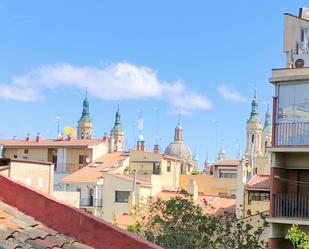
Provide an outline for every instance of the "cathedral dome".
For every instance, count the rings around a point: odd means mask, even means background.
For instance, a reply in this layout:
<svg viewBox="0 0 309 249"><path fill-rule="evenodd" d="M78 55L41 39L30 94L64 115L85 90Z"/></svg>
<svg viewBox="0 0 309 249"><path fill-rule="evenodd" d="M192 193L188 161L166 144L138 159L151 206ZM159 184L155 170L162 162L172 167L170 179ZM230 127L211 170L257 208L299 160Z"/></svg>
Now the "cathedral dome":
<svg viewBox="0 0 309 249"><path fill-rule="evenodd" d="M180 122L179 120L178 124L175 129L174 141L169 144L166 148L164 152L164 155L170 155L175 157L179 159L184 159L189 160L187 159L192 159L192 155L190 149L188 145L184 143L183 138L184 129L183 128L180 124Z"/></svg>
<svg viewBox="0 0 309 249"><path fill-rule="evenodd" d="M175 141L171 143L170 143L166 148L164 152L165 155L169 155L174 156L180 159L192 159L192 155L189 146L184 143L180 141Z"/></svg>

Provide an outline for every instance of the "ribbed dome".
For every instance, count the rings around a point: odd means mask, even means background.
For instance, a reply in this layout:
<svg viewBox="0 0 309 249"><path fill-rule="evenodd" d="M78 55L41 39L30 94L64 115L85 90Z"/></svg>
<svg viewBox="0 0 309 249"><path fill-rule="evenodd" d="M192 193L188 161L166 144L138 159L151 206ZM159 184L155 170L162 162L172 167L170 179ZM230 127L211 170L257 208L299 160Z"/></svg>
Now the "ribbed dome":
<svg viewBox="0 0 309 249"><path fill-rule="evenodd" d="M189 147L184 142L184 130L180 123L180 119L175 129L174 140L174 141L170 143L167 147L164 152L165 155L170 155L175 157L179 159L192 159L192 155Z"/></svg>
<svg viewBox="0 0 309 249"><path fill-rule="evenodd" d="M173 141L175 142L170 143L166 148L164 152L165 155L169 155L177 157L179 159L192 159L192 155L190 150L188 146L189 145L187 145L181 141Z"/></svg>

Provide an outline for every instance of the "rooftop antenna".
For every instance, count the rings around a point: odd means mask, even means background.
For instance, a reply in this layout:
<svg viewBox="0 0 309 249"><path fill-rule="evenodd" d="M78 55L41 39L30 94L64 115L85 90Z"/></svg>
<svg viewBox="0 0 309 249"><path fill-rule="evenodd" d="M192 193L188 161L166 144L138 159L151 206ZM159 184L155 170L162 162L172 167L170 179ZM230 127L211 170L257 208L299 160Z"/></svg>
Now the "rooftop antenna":
<svg viewBox="0 0 309 249"><path fill-rule="evenodd" d="M57 123L57 136L59 136L60 132L60 119L61 119L58 115L55 119L55 120Z"/></svg>

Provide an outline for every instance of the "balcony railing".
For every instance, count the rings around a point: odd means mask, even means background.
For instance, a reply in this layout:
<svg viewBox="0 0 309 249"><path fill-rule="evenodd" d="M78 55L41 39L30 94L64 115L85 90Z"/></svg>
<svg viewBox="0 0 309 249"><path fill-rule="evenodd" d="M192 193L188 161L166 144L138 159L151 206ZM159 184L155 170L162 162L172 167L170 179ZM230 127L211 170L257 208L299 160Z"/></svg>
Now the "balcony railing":
<svg viewBox="0 0 309 249"><path fill-rule="evenodd" d="M275 217L302 218L305 219L309 219L309 195L284 194L275 194L274 196L273 194L272 205L272 216Z"/></svg>
<svg viewBox="0 0 309 249"><path fill-rule="evenodd" d="M80 201L80 206L85 206L94 207L98 206L96 207L102 207L102 203L103 203L102 199L88 198L81 198Z"/></svg>
<svg viewBox="0 0 309 249"><path fill-rule="evenodd" d="M291 123L277 123L276 126L275 142L276 146L295 146L299 145L302 146L309 145L309 122L295 122Z"/></svg>

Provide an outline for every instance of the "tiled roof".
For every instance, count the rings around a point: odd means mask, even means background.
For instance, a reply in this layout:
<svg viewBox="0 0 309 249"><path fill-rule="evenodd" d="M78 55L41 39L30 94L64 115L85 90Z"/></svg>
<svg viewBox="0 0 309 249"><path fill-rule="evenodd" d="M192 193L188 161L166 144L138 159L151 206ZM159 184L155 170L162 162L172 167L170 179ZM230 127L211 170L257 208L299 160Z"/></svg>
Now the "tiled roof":
<svg viewBox="0 0 309 249"><path fill-rule="evenodd" d="M109 153L95 160L95 161L79 170L63 178L60 182L63 183L96 183L103 175L103 170L109 168L113 169L117 168L119 160L120 161L121 161L125 160L128 156L129 155L123 152L112 152L114 153Z"/></svg>
<svg viewBox="0 0 309 249"><path fill-rule="evenodd" d="M87 249L94 248L89 246L82 244L76 240L66 236L38 222L32 218L20 212L16 209L0 201L0 248L38 248L42 249L47 248L55 248L78 249Z"/></svg>
<svg viewBox="0 0 309 249"><path fill-rule="evenodd" d="M57 147L61 146L68 147L82 147L91 146L103 143L107 143L101 139L78 139L66 140L46 139L42 139L38 142L35 141L35 139L30 141L23 140L19 140L9 139L11 140L3 139L5 140L0 140L0 144L3 144L5 148L6 147Z"/></svg>
<svg viewBox="0 0 309 249"><path fill-rule="evenodd" d="M222 159L224 160L219 160L214 163L214 165L219 166L238 166L240 162L240 160L236 159Z"/></svg>
<svg viewBox="0 0 309 249"><path fill-rule="evenodd" d="M110 172L104 172L104 175L109 175L117 177L123 179L130 181L131 181L135 180L133 179L133 175L119 174L120 173ZM139 184L142 184L140 185L144 187L149 186L151 186L151 179L148 180L150 181L144 180L142 180L138 179L138 175L137 178L136 182Z"/></svg>
<svg viewBox="0 0 309 249"><path fill-rule="evenodd" d="M271 177L268 175L255 175L254 177L249 180L245 187L248 190L268 190L269 192L270 188L269 179Z"/></svg>

